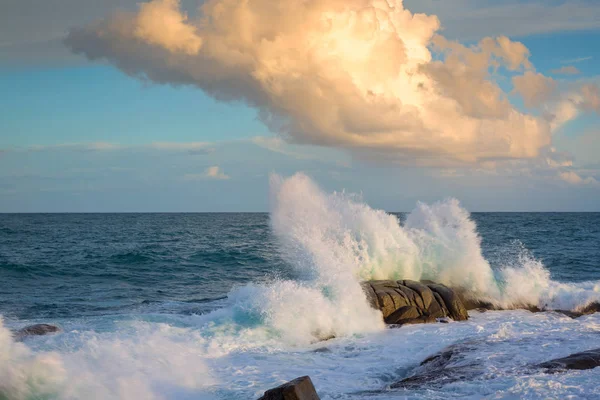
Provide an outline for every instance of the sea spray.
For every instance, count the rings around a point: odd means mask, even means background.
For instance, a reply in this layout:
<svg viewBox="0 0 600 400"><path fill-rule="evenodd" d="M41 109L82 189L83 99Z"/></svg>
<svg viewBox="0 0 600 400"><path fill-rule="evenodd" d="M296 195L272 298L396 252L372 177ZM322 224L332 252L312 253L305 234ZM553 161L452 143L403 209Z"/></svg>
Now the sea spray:
<svg viewBox="0 0 600 400"><path fill-rule="evenodd" d="M38 354L34 353L24 344L15 342L12 332L4 326L4 321L0 315L0 399L20 400L50 398L56 396L66 379L66 372L59 354L52 352Z"/></svg>
<svg viewBox="0 0 600 400"><path fill-rule="evenodd" d="M600 299L600 295L597 284L568 284L552 281L543 264L524 249L520 249L515 257L507 259L494 270L482 254L481 241L474 222L456 199L449 199L429 205L421 203L408 215L403 227L396 216L372 208L346 193L325 194L307 175L299 173L285 179L275 175L271 177L271 224L280 244L283 257L298 271L308 285L329 294L330 304L350 305L348 310L354 314L350 318L370 325L373 316L366 309L360 295L359 281L381 279L428 279L466 290L474 297L491 302L501 307L535 306L548 309L577 309Z"/></svg>
<svg viewBox="0 0 600 400"><path fill-rule="evenodd" d="M216 382L206 364L213 355L210 342L204 339L200 332L159 323L130 322L114 332L102 333L91 331L62 333L54 338L42 338L47 342L61 348L62 352L50 351L34 351L25 343L14 342L10 331L3 326L0 318L0 399L14 400L53 399L88 399L92 400L117 399L129 400L138 399L150 399L192 398L203 400L216 399L211 389Z"/></svg>

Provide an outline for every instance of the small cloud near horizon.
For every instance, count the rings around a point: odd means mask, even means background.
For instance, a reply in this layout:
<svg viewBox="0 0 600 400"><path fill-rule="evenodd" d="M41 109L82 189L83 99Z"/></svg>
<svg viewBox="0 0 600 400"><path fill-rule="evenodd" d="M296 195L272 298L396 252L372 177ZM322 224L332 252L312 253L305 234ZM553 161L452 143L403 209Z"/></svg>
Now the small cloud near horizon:
<svg viewBox="0 0 600 400"><path fill-rule="evenodd" d="M579 175L573 171L566 171L559 174L560 179L570 184L575 185L582 185L593 186L595 187L600 185L600 182L593 177L584 178Z"/></svg>
<svg viewBox="0 0 600 400"><path fill-rule="evenodd" d="M218 166L212 166L207 168L204 172L199 174L184 174L183 179L187 181L208 180L228 180L232 178L223 172L223 170Z"/></svg>

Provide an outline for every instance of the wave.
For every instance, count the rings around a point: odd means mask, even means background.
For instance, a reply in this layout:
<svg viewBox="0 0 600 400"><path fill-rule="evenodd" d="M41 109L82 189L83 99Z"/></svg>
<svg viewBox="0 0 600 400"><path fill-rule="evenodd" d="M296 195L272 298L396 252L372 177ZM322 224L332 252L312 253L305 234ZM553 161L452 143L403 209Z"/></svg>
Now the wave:
<svg viewBox="0 0 600 400"><path fill-rule="evenodd" d="M576 310L600 299L600 282L570 284L553 281L548 270L524 248L518 249L515 257L508 258L494 269L482 254L481 241L474 221L456 199L449 199L430 205L419 203L402 226L396 216L371 208L355 196L344 192L326 194L305 174L297 174L287 179L275 176L271 179L273 209L271 215L273 230L278 238L285 258L313 285L329 293L329 299L344 304L348 298L358 298L358 284L361 280L392 279L433 280L455 288L462 288L477 298L488 301L505 308L526 304L546 309ZM360 304L353 304L356 319L365 312Z"/></svg>

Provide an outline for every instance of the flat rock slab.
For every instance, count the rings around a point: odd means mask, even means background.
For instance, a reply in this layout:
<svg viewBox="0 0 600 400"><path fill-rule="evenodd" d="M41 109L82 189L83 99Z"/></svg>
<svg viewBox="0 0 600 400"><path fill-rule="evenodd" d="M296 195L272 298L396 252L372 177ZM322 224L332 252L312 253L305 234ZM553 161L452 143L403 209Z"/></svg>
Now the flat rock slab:
<svg viewBox="0 0 600 400"><path fill-rule="evenodd" d="M41 336L53 333L59 332L61 330L57 326L46 324L38 324L34 325L31 325L14 332L14 336L16 340L20 341L27 337L32 336Z"/></svg>
<svg viewBox="0 0 600 400"><path fill-rule="evenodd" d="M309 376L304 376L293 380L275 388L266 391L262 397L257 400L320 400L315 388Z"/></svg>
<svg viewBox="0 0 600 400"><path fill-rule="evenodd" d="M570 355L566 357L553 360L540 364L539 367L552 371L569 370L586 370L595 368L600 366L600 349L596 349Z"/></svg>
<svg viewBox="0 0 600 400"><path fill-rule="evenodd" d="M464 355L476 348L476 343L466 342L453 345L436 354L425 359L413 373L412 375L397 382L391 385L391 389L401 389L438 388L459 381L474 379L481 375L484 371L481 365L476 361L469 361L465 359Z"/></svg>

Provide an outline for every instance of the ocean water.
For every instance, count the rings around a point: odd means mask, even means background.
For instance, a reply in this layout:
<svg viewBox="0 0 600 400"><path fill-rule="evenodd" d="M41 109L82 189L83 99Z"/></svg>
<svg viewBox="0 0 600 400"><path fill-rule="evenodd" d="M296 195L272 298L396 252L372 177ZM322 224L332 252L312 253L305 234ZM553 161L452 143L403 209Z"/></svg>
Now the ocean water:
<svg viewBox="0 0 600 400"><path fill-rule="evenodd" d="M600 213L470 213L452 198L433 204L417 204L410 213L393 214L372 209L358 197L344 193L325 193L304 174L288 178L272 177L270 214L4 214L0 221L0 399L256 399L267 389L302 375L310 375L322 399L477 398L600 398L600 370L545 374L530 365L600 346L600 314L571 319L555 312L532 313L520 310L472 313L468 322L386 329L378 312L368 308L358 282L369 279L430 279L466 289L505 308L528 302L549 309L575 310L600 299ZM462 362L475 363L482 373L444 386L426 386L413 389L389 389L391 384L411 374L422 360L451 344L469 343ZM11 330L35 323L51 323L62 327L60 334L28 338L22 343L13 341Z"/></svg>

